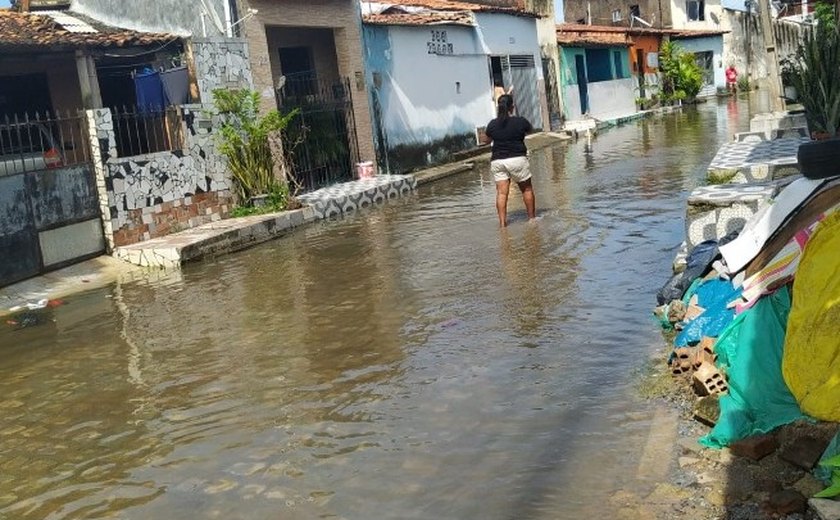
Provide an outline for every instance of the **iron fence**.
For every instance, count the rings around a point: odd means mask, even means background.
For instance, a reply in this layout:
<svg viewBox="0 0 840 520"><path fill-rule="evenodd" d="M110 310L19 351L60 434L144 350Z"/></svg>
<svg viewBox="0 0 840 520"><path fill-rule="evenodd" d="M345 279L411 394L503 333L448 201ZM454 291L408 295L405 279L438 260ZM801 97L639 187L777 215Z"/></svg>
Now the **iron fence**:
<svg viewBox="0 0 840 520"><path fill-rule="evenodd" d="M158 109L146 109L134 106L130 107L124 107L111 108L113 119L117 151L118 157L128 157L159 152L180 150L184 149L184 138L181 109L175 106Z"/></svg>
<svg viewBox="0 0 840 520"><path fill-rule="evenodd" d="M285 85L277 92L277 105L285 114L297 109L297 114L286 131L295 181L306 191L313 190L326 185L353 179L355 165L359 159L358 146L350 83L347 78L333 81L317 80L310 74L286 77Z"/></svg>
<svg viewBox="0 0 840 520"><path fill-rule="evenodd" d="M34 114L6 115L0 118L0 176L57 168L90 161L88 132L85 113L81 111L66 111L64 112L35 112Z"/></svg>

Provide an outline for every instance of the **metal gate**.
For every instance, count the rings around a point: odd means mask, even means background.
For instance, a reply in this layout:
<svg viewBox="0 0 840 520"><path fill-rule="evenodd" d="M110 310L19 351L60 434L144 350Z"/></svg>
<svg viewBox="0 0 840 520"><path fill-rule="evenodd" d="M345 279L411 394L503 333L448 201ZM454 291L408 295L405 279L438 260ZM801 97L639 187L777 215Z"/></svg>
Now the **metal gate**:
<svg viewBox="0 0 840 520"><path fill-rule="evenodd" d="M538 79L534 55L513 55L502 61L503 72L508 64L511 83L514 88L513 94L516 106L517 114L529 120L534 128L544 128L543 124L538 89Z"/></svg>
<svg viewBox="0 0 840 520"><path fill-rule="evenodd" d="M0 120L0 286L4 286L41 273L101 254L105 249L98 196L93 168L89 158L84 114L71 115L65 117L26 117Z"/></svg>
<svg viewBox="0 0 840 520"><path fill-rule="evenodd" d="M285 83L277 93L277 105L285 113L298 109L298 115L294 118L287 131L289 150L295 180L304 191L310 191L327 185L354 179L354 166L359 160L359 154L350 82L347 78L334 81L317 80L312 73L287 76Z"/></svg>

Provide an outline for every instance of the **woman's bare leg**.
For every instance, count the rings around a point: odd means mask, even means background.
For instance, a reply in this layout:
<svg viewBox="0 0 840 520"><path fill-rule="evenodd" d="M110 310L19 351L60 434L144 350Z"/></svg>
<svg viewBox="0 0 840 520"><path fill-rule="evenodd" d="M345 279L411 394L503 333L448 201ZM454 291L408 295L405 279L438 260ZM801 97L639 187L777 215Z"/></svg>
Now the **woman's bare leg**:
<svg viewBox="0 0 840 520"><path fill-rule="evenodd" d="M519 188L522 193L523 201L525 205L529 220L536 219L536 210L535 197L532 185L531 179L528 180L518 183Z"/></svg>
<svg viewBox="0 0 840 520"><path fill-rule="evenodd" d="M496 181L497 194L496 197L496 205L500 227L503 228L507 226L507 221L506 217L507 209L507 203L510 186L510 180Z"/></svg>

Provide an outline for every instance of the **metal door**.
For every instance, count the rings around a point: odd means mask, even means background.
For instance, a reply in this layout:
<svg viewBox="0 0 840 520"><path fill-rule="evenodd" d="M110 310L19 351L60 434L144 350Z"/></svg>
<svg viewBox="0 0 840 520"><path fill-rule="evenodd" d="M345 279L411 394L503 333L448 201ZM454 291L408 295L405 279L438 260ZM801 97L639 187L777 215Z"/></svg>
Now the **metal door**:
<svg viewBox="0 0 840 520"><path fill-rule="evenodd" d="M298 114L291 123L287 132L290 145L295 181L306 191L354 178L354 168L359 159L358 145L350 83L347 78L333 81L317 80L308 75L299 78L287 77L284 87L277 92L278 107L285 113L298 109Z"/></svg>
<svg viewBox="0 0 840 520"><path fill-rule="evenodd" d="M538 78L534 55L514 55L509 57L509 69L514 89L513 94L517 114L529 120L534 128L542 129L543 125L538 88Z"/></svg>
<svg viewBox="0 0 840 520"><path fill-rule="evenodd" d="M88 152L86 119L83 114L55 116L37 114L33 117L4 118L0 123L0 287L103 253L105 247L97 188Z"/></svg>
<svg viewBox="0 0 840 520"><path fill-rule="evenodd" d="M35 227L35 221L27 188L25 174L20 173L12 176L6 176L0 177L0 259L0 286L4 286L38 274L41 268L40 253L38 245L38 233Z"/></svg>

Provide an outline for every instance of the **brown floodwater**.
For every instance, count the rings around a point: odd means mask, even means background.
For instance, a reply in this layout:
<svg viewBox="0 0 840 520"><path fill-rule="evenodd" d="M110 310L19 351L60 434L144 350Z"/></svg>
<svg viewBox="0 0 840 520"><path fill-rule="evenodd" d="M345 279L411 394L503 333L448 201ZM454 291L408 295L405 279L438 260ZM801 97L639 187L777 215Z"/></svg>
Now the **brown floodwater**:
<svg viewBox="0 0 840 520"><path fill-rule="evenodd" d="M686 192L700 184L717 147L747 125L751 109L746 102L711 102L694 109L613 129L597 136L531 153L540 220L528 225L519 198L511 197L512 225L506 233L497 230L488 172L463 174L422 188L418 193L342 220L319 224L243 252L191 265L162 279L113 286L68 298L67 305L50 310L41 324L20 330L0 325L0 519L124 518L129 519L496 519L610 517L617 490L645 491L663 476L643 469L643 458L671 460L670 448L649 443L657 409L636 392L642 369L664 344L650 311L682 236Z"/></svg>

